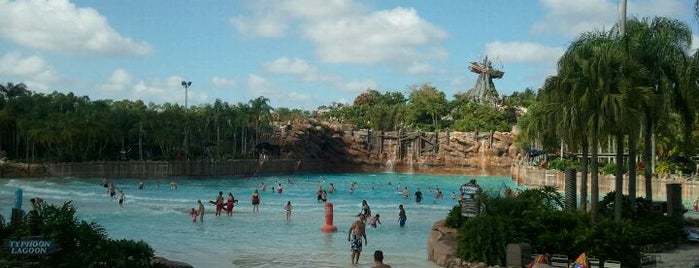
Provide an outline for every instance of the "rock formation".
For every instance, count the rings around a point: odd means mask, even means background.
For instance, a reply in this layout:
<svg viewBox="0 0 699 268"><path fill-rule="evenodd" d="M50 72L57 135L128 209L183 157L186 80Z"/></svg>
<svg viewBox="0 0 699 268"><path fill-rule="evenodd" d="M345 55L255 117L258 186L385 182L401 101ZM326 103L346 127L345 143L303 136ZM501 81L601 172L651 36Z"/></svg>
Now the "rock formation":
<svg viewBox="0 0 699 268"><path fill-rule="evenodd" d="M517 150L513 143L514 135L508 132L418 132L395 131L387 132L358 129L351 125L345 125L309 120L290 123L283 126L270 137L268 142L280 145L281 157L301 160L308 159L322 159L331 163L337 171L358 172L383 172L387 171L407 173L458 174L481 175L507 175L512 164L516 161Z"/></svg>

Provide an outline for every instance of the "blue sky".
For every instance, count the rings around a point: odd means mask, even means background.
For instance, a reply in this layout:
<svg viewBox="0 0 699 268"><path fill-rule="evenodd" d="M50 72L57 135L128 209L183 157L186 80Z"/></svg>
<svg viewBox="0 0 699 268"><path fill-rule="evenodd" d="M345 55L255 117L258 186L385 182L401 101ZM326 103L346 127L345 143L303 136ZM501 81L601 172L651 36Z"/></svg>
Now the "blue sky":
<svg viewBox="0 0 699 268"><path fill-rule="evenodd" d="M408 93L412 86L429 83L445 93L450 100L454 94L472 89L477 76L467 70L467 63L488 56L506 75L495 82L498 92L506 95L529 88L539 88L546 77L555 74L555 64L572 40L581 32L611 28L619 14L618 0L517 0L421 1L304 0L210 1L157 0L79 1L55 0L10 1L0 0L0 83L25 83L31 90L46 93L56 91L88 96L92 99L140 99L146 102L184 104L185 94L181 80L193 81L187 97L189 106L212 103L217 99L234 104L265 96L271 106L311 110L334 102L351 103L357 95L368 89ZM628 17L666 16L686 22L694 31L698 29L691 0L628 0Z"/></svg>

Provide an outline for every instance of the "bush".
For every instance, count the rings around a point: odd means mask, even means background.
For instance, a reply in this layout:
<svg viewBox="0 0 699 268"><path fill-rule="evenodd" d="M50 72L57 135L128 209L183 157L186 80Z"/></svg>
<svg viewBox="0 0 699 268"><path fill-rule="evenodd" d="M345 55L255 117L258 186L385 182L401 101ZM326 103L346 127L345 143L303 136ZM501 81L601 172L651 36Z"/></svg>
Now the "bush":
<svg viewBox="0 0 699 268"><path fill-rule="evenodd" d="M638 266L641 253L640 249L645 245L676 241L682 236L682 222L652 211L649 201L638 199L633 203L626 195L624 203L624 219L620 221L613 221L614 193L608 193L600 203L600 222L592 226L590 216L586 211L577 211L563 210L563 197L551 186L537 189L529 189L514 198L491 197L487 195L480 196L485 208L482 213L471 219L462 220L457 237L458 241L456 256L471 262L485 262L491 265L503 265L506 245L513 243L528 243L535 253L565 254L571 259L582 253L602 259L615 259L634 267ZM449 221L454 222L459 218L451 215L455 209L450 212ZM636 206L636 213L632 213L631 206Z"/></svg>
<svg viewBox="0 0 699 268"><path fill-rule="evenodd" d="M549 163L548 166L549 169L553 169L561 171L565 171L566 169L571 168L578 170L580 170L580 162L578 161L573 160L564 158L556 158Z"/></svg>
<svg viewBox="0 0 699 268"><path fill-rule="evenodd" d="M445 220L445 225L448 227L452 228L457 229L462 226L463 222L465 221L465 217L462 215L461 210L461 205L457 205L452 208L452 209L447 216Z"/></svg>
<svg viewBox="0 0 699 268"><path fill-rule="evenodd" d="M151 267L150 261L154 254L153 250L146 242L127 240L112 240L108 238L104 228L93 222L89 222L79 220L75 218L76 210L69 201L60 206L48 205L42 206L40 215L34 211L29 215L36 215L37 219L32 221L26 220L15 228L2 228L12 230L1 233L0 240L26 237L38 229L39 233L44 239L54 241L60 250L48 255L37 257L32 257L21 255L12 255L6 252L0 251L0 267L7 263L11 267L23 266L54 267Z"/></svg>

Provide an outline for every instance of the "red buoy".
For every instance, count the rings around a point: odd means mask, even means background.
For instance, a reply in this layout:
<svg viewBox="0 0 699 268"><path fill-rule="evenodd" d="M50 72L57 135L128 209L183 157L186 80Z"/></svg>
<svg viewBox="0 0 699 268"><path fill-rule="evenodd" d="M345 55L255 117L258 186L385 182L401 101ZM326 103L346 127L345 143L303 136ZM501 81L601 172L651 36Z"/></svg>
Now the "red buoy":
<svg viewBox="0 0 699 268"><path fill-rule="evenodd" d="M325 225L321 227L321 231L324 232L335 232L337 231L337 227L333 225L333 206L331 202L326 202L325 207Z"/></svg>

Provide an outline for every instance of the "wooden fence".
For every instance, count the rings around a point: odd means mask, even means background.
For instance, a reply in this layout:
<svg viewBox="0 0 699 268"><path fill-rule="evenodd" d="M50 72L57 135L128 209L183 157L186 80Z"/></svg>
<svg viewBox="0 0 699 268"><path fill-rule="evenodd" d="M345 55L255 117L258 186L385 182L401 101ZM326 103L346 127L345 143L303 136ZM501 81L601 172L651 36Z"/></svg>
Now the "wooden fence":
<svg viewBox="0 0 699 268"><path fill-rule="evenodd" d="M46 164L47 173L51 176L58 177L81 177L85 178L104 177L147 178L186 177L215 177L238 176L252 176L282 174L315 173L329 172L333 168L319 160L268 159L263 161L251 159L235 160L216 162L202 161L122 161L67 163L58 163Z"/></svg>

